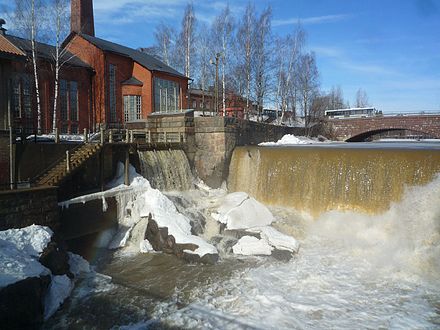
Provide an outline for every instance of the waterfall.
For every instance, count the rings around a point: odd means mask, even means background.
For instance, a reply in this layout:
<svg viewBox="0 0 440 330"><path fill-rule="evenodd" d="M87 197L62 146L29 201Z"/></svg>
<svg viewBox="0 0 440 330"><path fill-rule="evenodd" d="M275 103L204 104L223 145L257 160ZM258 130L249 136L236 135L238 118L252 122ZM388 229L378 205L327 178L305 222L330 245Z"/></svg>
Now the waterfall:
<svg viewBox="0 0 440 330"><path fill-rule="evenodd" d="M182 190L188 190L192 188L192 175L189 163L185 153L181 150L154 150L150 151L138 151L141 167L142 176L148 179L152 187L163 191Z"/></svg>
<svg viewBox="0 0 440 330"><path fill-rule="evenodd" d="M231 160L228 184L229 191L245 191L265 204L289 207L308 212L314 216L330 210L351 210L374 214L382 213L390 207L391 203L400 201L406 186L424 185L431 181L440 170L440 150L432 150L344 148L292 147L275 148L263 147L240 147L235 149Z"/></svg>

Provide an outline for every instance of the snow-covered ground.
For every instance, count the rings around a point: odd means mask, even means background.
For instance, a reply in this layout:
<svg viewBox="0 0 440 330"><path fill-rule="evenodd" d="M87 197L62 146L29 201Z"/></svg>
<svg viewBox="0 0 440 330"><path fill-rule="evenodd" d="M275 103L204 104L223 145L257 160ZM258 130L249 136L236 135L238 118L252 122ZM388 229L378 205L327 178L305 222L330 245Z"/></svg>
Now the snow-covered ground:
<svg viewBox="0 0 440 330"><path fill-rule="evenodd" d="M326 143L321 141L320 142L317 138L313 138L302 136L296 136L292 134L286 134L288 135L284 135L281 139L276 142L263 142L258 145L261 146L273 146L292 145L305 144Z"/></svg>
<svg viewBox="0 0 440 330"><path fill-rule="evenodd" d="M20 229L11 229L0 232L0 287L4 287L29 277L37 277L50 274L50 270L43 266L38 260L40 255L51 240L53 233L49 228L40 226L33 225L28 227Z"/></svg>
<svg viewBox="0 0 440 330"><path fill-rule="evenodd" d="M51 229L44 226L33 225L23 228L0 231L0 289L30 277L38 277L47 275L51 275L51 281L48 292L45 298L45 305L44 318L47 319L54 313L68 296L73 288L73 281L65 275L57 276L53 276L50 270L42 265L38 260L44 250L51 241L53 233ZM69 263L73 274L77 276L81 273L90 271L88 263L80 256L70 253L69 256Z"/></svg>

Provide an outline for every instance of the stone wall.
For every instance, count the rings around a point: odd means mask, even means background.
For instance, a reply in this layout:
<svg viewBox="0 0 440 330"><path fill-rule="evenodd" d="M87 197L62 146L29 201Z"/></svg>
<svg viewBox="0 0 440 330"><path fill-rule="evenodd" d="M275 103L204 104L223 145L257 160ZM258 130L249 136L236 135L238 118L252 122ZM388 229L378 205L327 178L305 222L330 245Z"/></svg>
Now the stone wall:
<svg viewBox="0 0 440 330"><path fill-rule="evenodd" d="M194 145L195 149L194 160L194 164L195 174L212 187L218 187L227 179L230 161L233 151L236 146L247 145L255 145L262 142L271 141L276 141L286 134L303 135L304 132L302 128L295 128L271 125L261 123L253 122L227 117L198 117L194 119Z"/></svg>
<svg viewBox="0 0 440 330"><path fill-rule="evenodd" d="M4 230L12 228L20 228L35 224L48 226L55 230L58 228L59 219L57 189L55 188L42 187L42 188L21 189L10 191L0 191L0 230Z"/></svg>
<svg viewBox="0 0 440 330"><path fill-rule="evenodd" d="M440 115L421 115L417 116L392 116L345 119L338 119L328 120L327 124L333 132L334 137L340 140L347 140L354 137L359 136L363 138L370 136L376 133L383 132L389 130L409 130L425 134L435 138L440 138Z"/></svg>

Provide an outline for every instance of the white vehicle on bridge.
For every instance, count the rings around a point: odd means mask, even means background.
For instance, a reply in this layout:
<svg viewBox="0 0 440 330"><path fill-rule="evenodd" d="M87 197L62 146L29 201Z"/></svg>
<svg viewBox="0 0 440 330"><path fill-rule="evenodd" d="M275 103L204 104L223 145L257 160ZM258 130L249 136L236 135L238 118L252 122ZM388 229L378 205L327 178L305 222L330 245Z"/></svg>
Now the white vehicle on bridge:
<svg viewBox="0 0 440 330"><path fill-rule="evenodd" d="M324 115L328 118L334 119L353 118L361 118L372 117L377 115L381 113L374 108L370 107L366 108L350 108L346 109L326 110Z"/></svg>

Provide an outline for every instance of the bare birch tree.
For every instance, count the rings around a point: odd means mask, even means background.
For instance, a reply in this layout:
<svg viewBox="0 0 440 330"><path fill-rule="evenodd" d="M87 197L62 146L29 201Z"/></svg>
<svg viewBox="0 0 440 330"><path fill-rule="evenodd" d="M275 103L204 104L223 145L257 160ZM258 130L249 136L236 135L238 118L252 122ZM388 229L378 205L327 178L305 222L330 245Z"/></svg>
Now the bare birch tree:
<svg viewBox="0 0 440 330"><path fill-rule="evenodd" d="M192 3L188 3L185 9L184 15L182 21L182 28L179 43L180 53L183 54L185 60L184 63L184 72L185 76L190 77L192 72L191 71L191 62L194 55L194 51L195 27L196 21L193 4Z"/></svg>
<svg viewBox="0 0 440 330"><path fill-rule="evenodd" d="M220 45L221 62L222 76L222 110L224 116L226 109L226 90L227 76L230 63L229 62L230 52L232 48L232 42L234 26L234 21L228 4L217 17L214 22L213 27L214 42Z"/></svg>
<svg viewBox="0 0 440 330"><path fill-rule="evenodd" d="M63 38L68 32L68 0L53 0L51 9L52 7L53 14L52 16L54 20L53 25L55 29L54 33L55 39L55 54L52 54L54 62L55 62L54 67L55 74L54 87L54 91L52 127L53 132L55 133L55 128L57 127L58 99L59 85L60 77L60 73L61 69L65 63L71 59L71 56L67 56L67 50L62 48L61 45Z"/></svg>
<svg viewBox="0 0 440 330"><path fill-rule="evenodd" d="M268 7L263 12L257 21L255 33L255 50L253 58L255 81L254 86L258 112L258 120L261 120L261 114L264 103L264 99L268 90L269 74L269 63L271 56L270 48L271 28L271 23L272 11L270 7Z"/></svg>
<svg viewBox="0 0 440 330"><path fill-rule="evenodd" d="M310 126L312 118L312 115L310 111L313 99L316 95L318 90L319 83L318 79L319 77L314 53L309 53L302 55L299 63L298 80L298 86L300 95L301 105L302 113L303 111L305 132L308 135L310 132Z"/></svg>
<svg viewBox="0 0 440 330"><path fill-rule="evenodd" d="M284 38L278 38L276 42L277 48L276 56L277 70L277 84L275 102L276 100L277 109L282 113L281 118L283 118L286 112L291 105L289 101L291 100L291 90L295 88L295 78L297 74L298 63L305 40L305 35L304 31L300 25L298 25L293 35L289 35ZM278 110L276 115L278 116Z"/></svg>
<svg viewBox="0 0 440 330"><path fill-rule="evenodd" d="M209 84L209 77L212 76L212 66L209 62L211 58L211 54L209 44L209 33L206 32L209 31L208 27L204 24L202 24L199 31L197 44L199 64L198 80L200 88L202 91L202 111L204 111L206 107L205 96L205 92L208 88Z"/></svg>
<svg viewBox="0 0 440 330"><path fill-rule="evenodd" d="M246 107L245 112L245 118L249 119L251 93L252 71L252 56L254 51L255 39L255 24L256 26L255 17L256 16L254 3L248 2L240 24L238 28L237 39L237 48L239 60L239 65L243 74L245 82Z"/></svg>
<svg viewBox="0 0 440 330"><path fill-rule="evenodd" d="M368 107L369 105L368 97L366 93L363 89L359 88L356 94L356 106L357 108L361 108Z"/></svg>
<svg viewBox="0 0 440 330"><path fill-rule="evenodd" d="M336 86L333 86L329 94L329 105L328 110L341 109L346 107L347 106L344 101L343 96L343 92L340 86L334 87Z"/></svg>
<svg viewBox="0 0 440 330"><path fill-rule="evenodd" d="M154 35L156 42L159 56L164 63L171 66L171 63L173 40L175 40L175 31L172 26L168 25L164 23L160 23L155 29Z"/></svg>
<svg viewBox="0 0 440 330"><path fill-rule="evenodd" d="M38 54L37 45L37 36L39 31L38 28L43 20L44 15L42 9L43 7L41 1L37 0L15 0L14 23L17 28L21 33L23 35L31 41L31 56L36 100L37 108L37 133L41 135L42 121L41 108L40 95L37 54ZM37 18L39 23L37 26Z"/></svg>

